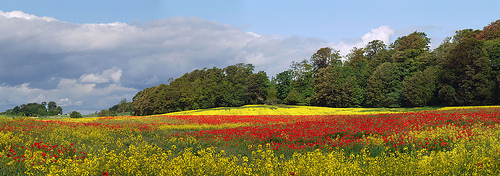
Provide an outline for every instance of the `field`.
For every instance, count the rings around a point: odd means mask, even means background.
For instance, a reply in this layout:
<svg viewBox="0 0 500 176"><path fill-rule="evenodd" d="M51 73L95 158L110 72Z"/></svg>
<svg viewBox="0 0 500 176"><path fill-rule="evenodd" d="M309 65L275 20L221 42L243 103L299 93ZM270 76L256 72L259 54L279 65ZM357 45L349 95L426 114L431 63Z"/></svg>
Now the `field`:
<svg viewBox="0 0 500 176"><path fill-rule="evenodd" d="M68 118L52 119L40 119L0 117L0 175L360 175L500 175L500 107L419 108L401 109L371 109L351 108L341 109L294 106L269 106L259 105L236 108L219 108L207 110L198 110L151 116L130 116L72 119Z"/></svg>

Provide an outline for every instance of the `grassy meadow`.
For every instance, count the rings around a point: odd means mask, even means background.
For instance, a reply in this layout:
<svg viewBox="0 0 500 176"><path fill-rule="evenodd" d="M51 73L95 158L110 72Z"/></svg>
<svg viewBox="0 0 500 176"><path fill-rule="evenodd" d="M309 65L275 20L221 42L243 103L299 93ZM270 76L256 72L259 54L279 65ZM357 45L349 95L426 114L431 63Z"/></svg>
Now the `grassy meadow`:
<svg viewBox="0 0 500 176"><path fill-rule="evenodd" d="M469 107L384 108L326 108L303 106L280 106L250 105L236 108L219 108L179 112L152 116L128 116L83 118L79 119L63 118L45 118L41 119L0 117L0 175L360 175L500 175L500 106Z"/></svg>

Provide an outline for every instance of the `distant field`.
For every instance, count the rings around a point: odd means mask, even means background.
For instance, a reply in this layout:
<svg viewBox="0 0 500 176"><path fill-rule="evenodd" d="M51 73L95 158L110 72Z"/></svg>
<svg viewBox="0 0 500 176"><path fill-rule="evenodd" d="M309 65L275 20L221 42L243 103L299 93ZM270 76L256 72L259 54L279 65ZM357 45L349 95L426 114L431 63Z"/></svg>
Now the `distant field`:
<svg viewBox="0 0 500 176"><path fill-rule="evenodd" d="M357 115L376 114L397 113L417 111L428 110L443 110L460 109L494 107L500 107L500 106L473 106L451 107L427 107L405 108L331 108L325 107L303 106L296 106L286 105L280 106L258 105L247 105L240 107L223 107L208 109L191 110L187 111L176 112L164 114L165 115Z"/></svg>

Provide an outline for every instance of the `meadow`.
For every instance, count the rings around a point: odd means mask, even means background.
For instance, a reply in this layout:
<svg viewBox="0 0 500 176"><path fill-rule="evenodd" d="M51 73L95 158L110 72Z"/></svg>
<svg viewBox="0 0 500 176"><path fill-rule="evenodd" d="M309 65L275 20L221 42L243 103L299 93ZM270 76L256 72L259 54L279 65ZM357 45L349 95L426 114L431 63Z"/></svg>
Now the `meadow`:
<svg viewBox="0 0 500 176"><path fill-rule="evenodd" d="M43 119L0 117L0 175L6 175L360 175L500 175L500 106L483 107L415 108L396 109L374 108L327 108L296 106L276 106L254 105L235 108L219 108L189 111L150 116L135 116L101 117L74 119L69 118Z"/></svg>

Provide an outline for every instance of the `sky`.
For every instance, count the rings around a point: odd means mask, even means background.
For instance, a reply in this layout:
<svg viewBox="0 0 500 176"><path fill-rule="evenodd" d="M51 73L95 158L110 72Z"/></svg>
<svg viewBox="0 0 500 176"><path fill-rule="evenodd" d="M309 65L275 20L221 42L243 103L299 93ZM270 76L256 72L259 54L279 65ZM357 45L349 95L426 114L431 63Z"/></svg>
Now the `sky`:
<svg viewBox="0 0 500 176"><path fill-rule="evenodd" d="M246 1L230 0L189 0L177 1L155 0L89 0L85 1L65 0L3 0L0 6L0 113L19 105L33 102L54 101L67 113L74 110L87 114L111 107L125 97L129 102L135 94L143 89L167 82L168 78L176 78L195 69L218 67L222 68L239 63L249 63L255 65L255 72L264 70L270 77L288 69L292 61L307 59L321 47L330 47L340 51L341 56L348 54L353 47L363 47L372 40L382 40L386 44L390 44L399 37L407 35L415 31L425 32L431 40L431 48L435 48L447 37L453 36L455 31L463 29L481 29L500 18L500 1L492 0L469 1L457 0L424 0L414 1L402 0L302 1L286 0L266 1L250 0Z"/></svg>

